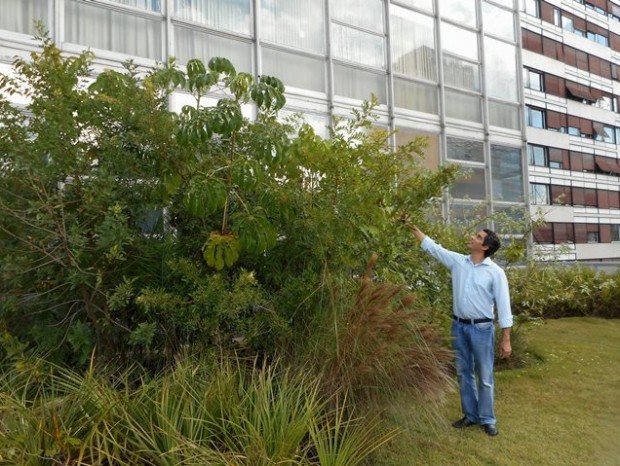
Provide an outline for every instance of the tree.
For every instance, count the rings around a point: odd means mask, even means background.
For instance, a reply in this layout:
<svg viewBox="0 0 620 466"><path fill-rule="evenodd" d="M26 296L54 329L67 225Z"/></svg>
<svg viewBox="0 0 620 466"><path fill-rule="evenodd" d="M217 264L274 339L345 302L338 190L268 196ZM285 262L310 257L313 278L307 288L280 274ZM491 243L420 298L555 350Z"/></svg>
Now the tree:
<svg viewBox="0 0 620 466"><path fill-rule="evenodd" d="M204 350L220 346L272 352L281 340L303 329L327 305L320 292L340 280L354 287L352 279L373 250L384 259L377 272L391 278L410 265L403 259L409 237L396 221L405 211L421 222L424 210L456 175L454 167L446 166L433 173L420 167L423 139L392 151L388 132L372 130L372 102L353 112L352 120L335 121L330 139L319 138L310 126L299 121L280 122L277 112L285 103L283 84L276 78L238 73L227 59L191 60L184 71L172 61L145 73L128 62L123 72L109 70L92 79L89 75L91 53L65 58L45 34L41 34L42 50L14 63L15 75L0 78L2 94L22 94L30 100L24 113L7 98L0 99L0 279L0 319L7 333L64 361L83 364L94 347L104 358L121 358L157 366L188 345ZM166 108L170 93L189 92L197 101L176 114ZM242 116L242 105L255 106L257 116L252 122ZM205 96L220 96L215 106L204 106Z"/></svg>

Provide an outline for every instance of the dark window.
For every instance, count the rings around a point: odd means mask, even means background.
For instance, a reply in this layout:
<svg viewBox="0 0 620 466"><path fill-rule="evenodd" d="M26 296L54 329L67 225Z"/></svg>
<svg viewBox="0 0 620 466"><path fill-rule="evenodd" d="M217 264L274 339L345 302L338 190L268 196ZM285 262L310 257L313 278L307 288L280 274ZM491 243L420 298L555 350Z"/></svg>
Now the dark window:
<svg viewBox="0 0 620 466"><path fill-rule="evenodd" d="M553 243L553 233L552 224L545 224L538 227L533 230L533 238L535 242L540 243Z"/></svg>
<svg viewBox="0 0 620 466"><path fill-rule="evenodd" d="M554 237L554 244L570 243L574 243L574 231L572 223L553 223Z"/></svg>
<svg viewBox="0 0 620 466"><path fill-rule="evenodd" d="M549 162L549 168L569 169L570 165L569 152L566 150L554 148L548 148Z"/></svg>
<svg viewBox="0 0 620 466"><path fill-rule="evenodd" d="M611 240L614 241L620 241L620 225L616 224L612 224L614 225L611 225Z"/></svg>
<svg viewBox="0 0 620 466"><path fill-rule="evenodd" d="M553 205L572 205L572 195L571 186L551 185L551 197Z"/></svg>

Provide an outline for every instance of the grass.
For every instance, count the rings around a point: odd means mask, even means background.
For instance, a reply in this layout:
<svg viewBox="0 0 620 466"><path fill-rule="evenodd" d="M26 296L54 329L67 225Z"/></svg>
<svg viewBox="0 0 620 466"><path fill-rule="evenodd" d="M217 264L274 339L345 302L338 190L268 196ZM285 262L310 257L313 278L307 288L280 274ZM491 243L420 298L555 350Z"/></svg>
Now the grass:
<svg viewBox="0 0 620 466"><path fill-rule="evenodd" d="M591 318L572 318L557 320L549 320L528 334L530 351L536 356L534 364L527 368L496 373L496 411L500 436L493 438L488 437L476 426L459 432L449 425L461 416L456 390L439 406L419 406L399 400L398 407L388 410L388 415L393 423L402 427L404 432L387 448L382 449L383 458L377 458L375 464L385 466L433 465L492 466L569 466L573 465L610 466L620 464L620 347L620 320L606 320Z"/></svg>

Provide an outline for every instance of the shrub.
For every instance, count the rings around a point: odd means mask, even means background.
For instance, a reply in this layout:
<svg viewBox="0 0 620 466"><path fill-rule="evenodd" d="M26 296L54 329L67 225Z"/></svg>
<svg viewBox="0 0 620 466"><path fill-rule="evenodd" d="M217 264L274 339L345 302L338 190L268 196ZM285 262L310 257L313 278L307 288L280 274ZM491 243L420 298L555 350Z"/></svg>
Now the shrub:
<svg viewBox="0 0 620 466"><path fill-rule="evenodd" d="M114 464L120 466L136 464L158 466L186 465L254 466L280 464L358 465L375 449L394 436L395 432L382 430L378 419L353 418L346 395L331 402L320 395L318 378L285 368L276 362L268 366L227 359L216 362L188 357L166 372L151 378L139 377L142 372L136 369L122 374L93 366L86 374L59 368L39 360L3 372L0 395L0 465L30 465L61 464L87 466Z"/></svg>
<svg viewBox="0 0 620 466"><path fill-rule="evenodd" d="M548 318L591 316L614 318L620 317L620 308L617 298L620 285L620 273L609 274L578 265L541 264L537 263L522 269L511 269L509 276L512 294L513 309L516 314L526 316Z"/></svg>

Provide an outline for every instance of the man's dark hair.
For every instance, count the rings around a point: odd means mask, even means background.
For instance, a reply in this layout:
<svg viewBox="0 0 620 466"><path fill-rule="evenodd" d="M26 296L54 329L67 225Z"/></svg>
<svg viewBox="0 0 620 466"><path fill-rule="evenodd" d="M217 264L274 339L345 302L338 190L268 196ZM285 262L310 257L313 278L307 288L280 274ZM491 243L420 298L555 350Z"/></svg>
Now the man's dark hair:
<svg viewBox="0 0 620 466"><path fill-rule="evenodd" d="M483 242L483 246L487 246L489 248L484 251L485 258L490 257L500 248L501 244L500 240L496 233L491 230L487 229L483 229L486 235Z"/></svg>

